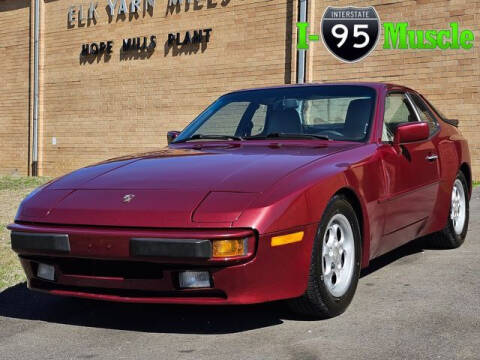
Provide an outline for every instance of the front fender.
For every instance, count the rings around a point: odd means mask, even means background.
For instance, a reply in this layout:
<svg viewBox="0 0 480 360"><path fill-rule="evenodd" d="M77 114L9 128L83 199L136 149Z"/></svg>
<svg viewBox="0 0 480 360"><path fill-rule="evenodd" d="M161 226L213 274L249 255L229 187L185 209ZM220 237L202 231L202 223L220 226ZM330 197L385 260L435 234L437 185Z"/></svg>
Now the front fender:
<svg viewBox="0 0 480 360"><path fill-rule="evenodd" d="M357 203L351 205L358 205L363 241L363 254L362 265L367 266L370 256L370 243L372 236L380 237L383 229L383 216L378 200L384 188L383 174L378 157L375 152L376 144L370 144L324 158L299 169L280 180L270 191L260 196L249 209L245 211L234 225L236 227L253 227L261 234L277 232L304 225L317 224L321 219L327 205L330 200L336 193L344 191L355 198L351 201Z"/></svg>

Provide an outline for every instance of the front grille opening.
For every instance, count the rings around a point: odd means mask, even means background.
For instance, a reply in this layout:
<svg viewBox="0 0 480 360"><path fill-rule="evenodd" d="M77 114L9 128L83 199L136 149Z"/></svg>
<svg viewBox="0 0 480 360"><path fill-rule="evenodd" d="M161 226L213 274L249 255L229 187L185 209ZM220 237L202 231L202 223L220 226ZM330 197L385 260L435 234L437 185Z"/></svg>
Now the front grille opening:
<svg viewBox="0 0 480 360"><path fill-rule="evenodd" d="M57 263L62 273L68 275L78 275L114 277L120 277L126 279L159 279L163 277L163 271L160 264L144 262L116 261L106 260L84 259L63 259Z"/></svg>
<svg viewBox="0 0 480 360"><path fill-rule="evenodd" d="M43 262L56 265L61 272L66 275L76 275L100 277L116 277L126 279L161 279L163 276L163 269L161 264L147 262L129 261L102 260L94 259L66 258L53 258L47 259L35 258L34 261Z"/></svg>
<svg viewBox="0 0 480 360"><path fill-rule="evenodd" d="M53 290L59 290L77 293L82 293L96 295L107 295L128 298L166 298L170 297L183 298L214 298L227 299L226 294L222 291L216 289L196 290L170 291L160 291L142 290L122 289L100 288L69 286L60 284L41 280L34 278L30 281L31 287L40 290L48 291Z"/></svg>

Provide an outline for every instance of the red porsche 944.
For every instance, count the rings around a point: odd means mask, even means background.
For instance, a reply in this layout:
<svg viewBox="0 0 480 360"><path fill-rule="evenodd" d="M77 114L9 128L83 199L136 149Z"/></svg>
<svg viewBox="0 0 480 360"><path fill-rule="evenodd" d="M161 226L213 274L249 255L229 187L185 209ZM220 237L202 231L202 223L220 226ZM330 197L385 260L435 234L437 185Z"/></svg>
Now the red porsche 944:
<svg viewBox="0 0 480 360"><path fill-rule="evenodd" d="M34 190L20 205L14 224L9 225L12 247L18 254L28 279L29 288L59 295L125 302L201 304L247 304L286 299L295 311L314 317L331 317L344 312L354 296L361 270L373 259L416 238L426 236L435 247L454 248L462 245L468 228L471 187L470 155L467 142L457 128L458 121L446 118L416 91L401 86L377 83L340 83L334 84L286 86L238 91L220 97L181 132L168 132L169 147L158 151L113 159L75 171Z"/></svg>

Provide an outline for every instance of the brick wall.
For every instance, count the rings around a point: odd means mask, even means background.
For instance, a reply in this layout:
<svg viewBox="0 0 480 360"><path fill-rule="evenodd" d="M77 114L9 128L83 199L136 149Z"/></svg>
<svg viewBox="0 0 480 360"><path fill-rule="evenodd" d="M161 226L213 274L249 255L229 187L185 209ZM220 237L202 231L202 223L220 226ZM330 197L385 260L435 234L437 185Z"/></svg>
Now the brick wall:
<svg viewBox="0 0 480 360"><path fill-rule="evenodd" d="M474 48L470 50L383 50L383 33L376 49L366 59L354 64L345 64L333 57L321 43L314 44L312 52L308 52L309 60L309 81L316 82L343 81L379 81L396 83L410 87L425 95L435 107L451 118L460 119L460 130L469 141L472 158L474 178L480 179L480 61L478 47L480 36L480 1L452 0L400 0L372 1L333 0L329 1L317 1L310 21L315 25L314 32L319 34L321 18L326 6L374 6L379 14L381 21L389 21L393 22L408 21L410 29L448 29L451 21L459 22L460 29L469 29L474 31L476 40Z"/></svg>
<svg viewBox="0 0 480 360"><path fill-rule="evenodd" d="M176 8L168 8L166 0L157 0L152 14L141 12L138 18L128 16L109 19L105 9L106 1L99 1L97 24L67 27L67 12L72 1L60 0L44 3L42 107L43 141L43 159L40 170L42 174L55 175L104 159L128 153L138 152L165 146L167 130L181 130L212 101L225 92L241 88L284 83L294 76L290 68L292 53L290 40L296 8L293 0L202 0L201 9L185 8L185 1ZM166 47L167 33L212 28L210 42L203 47L193 47L183 51ZM143 56L121 56L122 38L157 35L157 46L153 53ZM85 61L79 57L82 43L114 40L113 53L109 59L102 58ZM85 14L89 2L85 1ZM52 144L52 138L56 138L56 145Z"/></svg>
<svg viewBox="0 0 480 360"><path fill-rule="evenodd" d="M14 1L6 0L0 0L0 175L11 174L18 174L27 175L29 166L28 149L30 112L29 107L29 67L30 45L30 12L29 1L25 0Z"/></svg>
<svg viewBox="0 0 480 360"><path fill-rule="evenodd" d="M84 15L88 12L89 0L42 0L42 19L40 71L40 174L53 176L114 156L157 148L164 146L167 130L180 130L220 94L234 89L295 82L295 28L298 0L201 0L188 6L186 0L176 7L167 7L168 0L156 0L153 12L140 11L138 18L133 15L107 17L106 0L98 0L97 21L71 27L67 22L68 7L83 5ZM425 94L433 104L450 117L459 119L461 130L469 140L472 152L474 177L480 179L479 95L480 77L480 63L477 44L473 50L383 50L381 39L375 51L358 64L345 64L330 55L321 43L314 43L307 54L307 78L312 82L361 80L393 82L409 86ZM31 82L29 56L31 60L31 20L28 0L0 0L0 100L0 174L15 173L26 174L28 170L29 122L31 115ZM410 28L447 28L450 21L458 21L461 28L473 29L479 43L480 1L453 0L311 1L309 19L314 26L314 33L320 33L320 20L326 6L374 5L383 21L410 21ZM166 47L167 34L212 27L210 42L204 47L172 48ZM146 55L120 53L123 38L157 35L157 46L154 52ZM80 54L83 43L113 40L113 54L109 57L83 59Z"/></svg>

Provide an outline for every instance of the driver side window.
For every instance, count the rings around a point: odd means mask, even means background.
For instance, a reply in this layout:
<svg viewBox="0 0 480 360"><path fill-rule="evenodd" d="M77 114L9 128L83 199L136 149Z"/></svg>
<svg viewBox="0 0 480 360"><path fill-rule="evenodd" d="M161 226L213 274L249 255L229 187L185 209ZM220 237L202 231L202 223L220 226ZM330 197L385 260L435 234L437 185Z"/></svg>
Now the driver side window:
<svg viewBox="0 0 480 360"><path fill-rule="evenodd" d="M409 101L403 93L392 93L386 96L385 105L384 119L382 133L382 141L389 142L393 141L395 129L398 125L409 122L418 121L414 111Z"/></svg>

